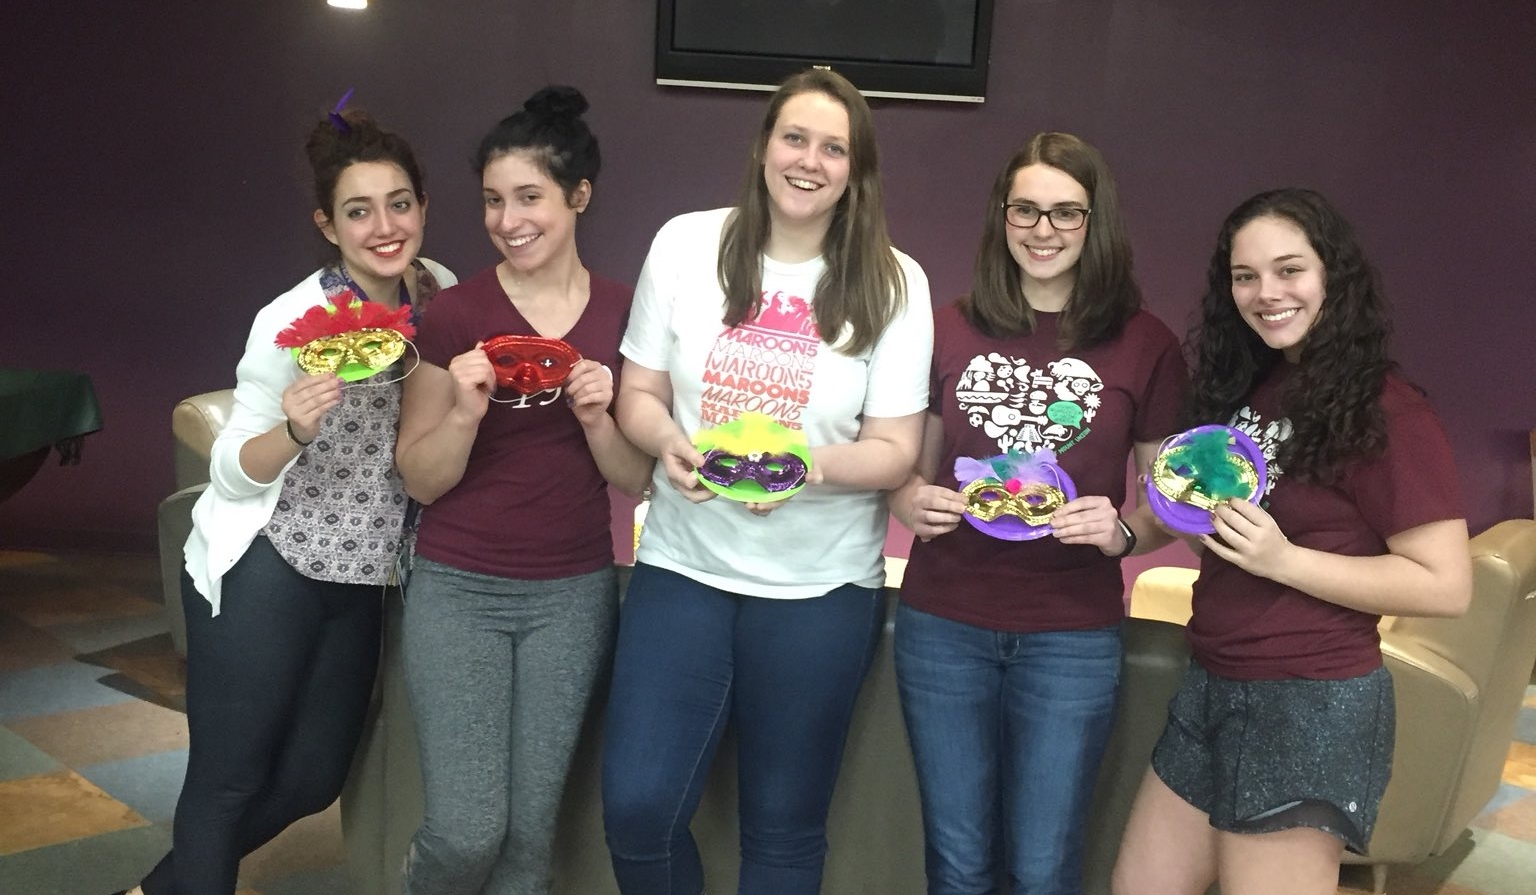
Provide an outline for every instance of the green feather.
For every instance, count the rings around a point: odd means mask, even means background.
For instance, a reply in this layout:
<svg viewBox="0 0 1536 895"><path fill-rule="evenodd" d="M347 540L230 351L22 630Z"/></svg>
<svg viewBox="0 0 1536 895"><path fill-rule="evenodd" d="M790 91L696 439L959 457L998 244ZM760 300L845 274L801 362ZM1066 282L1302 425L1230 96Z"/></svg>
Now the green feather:
<svg viewBox="0 0 1536 895"><path fill-rule="evenodd" d="M1195 480L1199 491L1212 499L1247 498L1251 490L1242 478L1242 470L1229 450L1230 435L1225 428L1193 434L1180 452L1179 466L1188 470L1187 476Z"/></svg>

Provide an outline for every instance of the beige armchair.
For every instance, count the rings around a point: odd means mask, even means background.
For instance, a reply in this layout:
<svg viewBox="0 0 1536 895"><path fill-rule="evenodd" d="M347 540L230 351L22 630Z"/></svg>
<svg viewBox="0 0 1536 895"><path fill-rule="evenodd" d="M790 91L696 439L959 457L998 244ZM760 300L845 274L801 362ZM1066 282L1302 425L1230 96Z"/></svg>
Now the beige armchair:
<svg viewBox="0 0 1536 895"><path fill-rule="evenodd" d="M229 418L233 403L233 389L226 389L192 396L178 403L172 413L172 425L175 483L176 490L158 505L158 537L164 601L175 648L183 656L186 652L185 623L181 599L180 576L183 563L183 548L191 530L191 509L209 480L209 460L212 443Z"/></svg>
<svg viewBox="0 0 1536 895"><path fill-rule="evenodd" d="M1457 619L1387 618L1381 622L1382 651L1396 693L1397 727L1393 769L1367 855L1345 854L1345 862L1372 864L1375 892L1385 892L1389 864L1413 864L1442 852L1463 835L1471 819L1487 804L1497 790L1536 652L1536 520L1519 519L1500 522L1470 541L1475 586L1468 614ZM1181 622L1188 619L1189 588L1194 571L1162 568L1145 571L1133 589L1131 614ZM1106 759L1105 774L1112 773L1112 763Z"/></svg>
<svg viewBox="0 0 1536 895"><path fill-rule="evenodd" d="M1388 864L1415 863L1442 852L1463 835L1469 822L1488 803L1498 788L1536 651L1536 520L1518 519L1499 523L1471 540L1474 593L1468 614L1458 619L1390 618L1382 623L1382 651L1396 687L1398 729L1392 776L1367 856L1346 855L1347 862L1372 864L1376 893L1385 892Z"/></svg>

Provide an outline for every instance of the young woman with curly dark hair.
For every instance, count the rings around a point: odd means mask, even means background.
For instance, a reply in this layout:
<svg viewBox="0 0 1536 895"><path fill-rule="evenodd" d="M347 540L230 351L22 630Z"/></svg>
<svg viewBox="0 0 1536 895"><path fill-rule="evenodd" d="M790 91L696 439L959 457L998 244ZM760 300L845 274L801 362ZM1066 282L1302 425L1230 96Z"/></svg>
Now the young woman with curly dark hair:
<svg viewBox="0 0 1536 895"><path fill-rule="evenodd" d="M1217 877L1227 895L1335 893L1342 849L1365 852L1390 769L1395 723L1392 685L1381 659L1376 626L1382 614L1452 616L1464 612L1470 599L1470 566L1460 492L1446 433L1421 392L1400 375L1387 354L1388 316L1380 285L1351 228L1327 200L1312 191L1286 188L1252 197L1227 217L1213 255L1200 323L1191 335L1195 361L1190 423L1227 423L1255 438L1268 462L1267 490L1260 505L1233 499L1212 511L1213 534L1198 537L1201 565L1188 632L1194 660L1178 693L1129 820L1114 877L1116 895L1202 893Z"/></svg>

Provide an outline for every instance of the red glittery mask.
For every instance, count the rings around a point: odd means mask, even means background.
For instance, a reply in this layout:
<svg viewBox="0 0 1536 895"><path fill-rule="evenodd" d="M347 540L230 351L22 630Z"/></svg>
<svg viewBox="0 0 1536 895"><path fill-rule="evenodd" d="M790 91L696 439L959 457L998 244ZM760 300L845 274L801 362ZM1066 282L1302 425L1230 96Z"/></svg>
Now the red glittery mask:
<svg viewBox="0 0 1536 895"><path fill-rule="evenodd" d="M513 335L500 335L486 341L482 346L495 370L498 386L512 388L525 396L561 386L582 358L577 350L562 340L535 336Z"/></svg>

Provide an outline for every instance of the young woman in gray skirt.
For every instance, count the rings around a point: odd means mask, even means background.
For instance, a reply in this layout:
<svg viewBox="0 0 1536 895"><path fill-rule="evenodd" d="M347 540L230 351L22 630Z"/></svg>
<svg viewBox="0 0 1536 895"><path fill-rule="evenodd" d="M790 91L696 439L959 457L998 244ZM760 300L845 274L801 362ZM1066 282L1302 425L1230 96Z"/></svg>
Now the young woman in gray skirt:
<svg viewBox="0 0 1536 895"><path fill-rule="evenodd" d="M1190 423L1227 423L1253 438L1267 459L1267 489L1259 505L1233 498L1212 510L1213 533L1197 536L1202 555L1188 635L1194 657L1131 812L1113 882L1116 895L1200 895L1217 877L1225 895L1333 895L1343 849L1364 853L1390 772L1395 728L1392 681L1382 663L1376 626L1382 615L1454 616L1466 611L1472 589L1467 529L1447 435L1421 392L1400 375L1387 353L1388 316L1380 286L1349 224L1325 198L1309 190L1283 189L1254 196L1231 213L1220 233L1197 331Z"/></svg>

